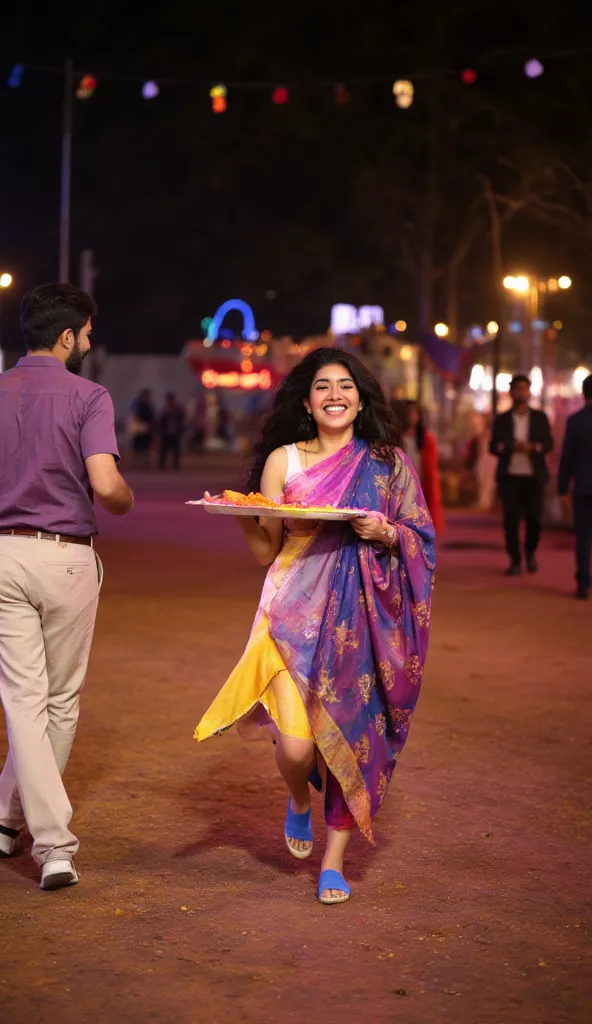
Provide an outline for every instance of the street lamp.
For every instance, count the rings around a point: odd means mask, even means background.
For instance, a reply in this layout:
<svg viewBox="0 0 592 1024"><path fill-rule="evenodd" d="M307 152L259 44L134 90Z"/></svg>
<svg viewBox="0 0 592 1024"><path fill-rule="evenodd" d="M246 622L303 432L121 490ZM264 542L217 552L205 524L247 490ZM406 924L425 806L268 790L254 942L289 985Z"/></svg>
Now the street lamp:
<svg viewBox="0 0 592 1024"><path fill-rule="evenodd" d="M541 383L541 396L543 404L545 399L544 372L544 354L542 350L545 336L541 334L540 311L541 295L569 289L572 284L571 278L566 275L556 278L531 278L525 275L509 275L503 279L503 288L525 297L526 302L527 324L526 336L523 335L523 343L522 360L525 370L528 355L531 361L543 367L543 379ZM525 351L528 345L529 352Z"/></svg>
<svg viewBox="0 0 592 1024"><path fill-rule="evenodd" d="M508 276L504 278L503 283L504 287L508 290L514 291L521 294L525 294L529 290L530 284L529 278L523 274L518 276Z"/></svg>

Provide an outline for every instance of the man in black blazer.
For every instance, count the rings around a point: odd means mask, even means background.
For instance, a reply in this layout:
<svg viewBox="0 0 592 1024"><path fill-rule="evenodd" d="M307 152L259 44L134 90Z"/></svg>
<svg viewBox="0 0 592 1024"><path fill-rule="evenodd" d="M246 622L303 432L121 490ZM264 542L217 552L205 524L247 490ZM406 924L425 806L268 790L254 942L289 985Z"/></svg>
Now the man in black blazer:
<svg viewBox="0 0 592 1024"><path fill-rule="evenodd" d="M573 507L573 518L575 534L576 558L576 576L577 584L576 597L581 600L587 600L590 592L592 545L592 374L583 381L583 393L585 404L581 410L568 418L561 456L558 481L558 494L563 497L568 508ZM568 492L573 481L572 496Z"/></svg>
<svg viewBox="0 0 592 1024"><path fill-rule="evenodd" d="M545 457L554 447L549 421L545 413L530 407L530 381L525 375L517 375L511 380L510 393L513 402L512 409L496 417L489 451L498 458L497 482L504 511L504 526L507 550L511 563L506 575L515 576L520 575L522 568L519 534L520 519L524 517L526 524L525 554L528 571L535 574L538 570L536 556L541 530L544 491L549 475Z"/></svg>

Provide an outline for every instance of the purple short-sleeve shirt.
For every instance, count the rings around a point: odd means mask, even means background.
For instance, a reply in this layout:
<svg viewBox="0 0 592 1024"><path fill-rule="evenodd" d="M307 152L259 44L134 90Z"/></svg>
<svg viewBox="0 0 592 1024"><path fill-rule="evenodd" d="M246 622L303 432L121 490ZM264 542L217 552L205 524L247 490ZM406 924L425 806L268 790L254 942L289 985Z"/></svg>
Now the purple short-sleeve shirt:
<svg viewBox="0 0 592 1024"><path fill-rule="evenodd" d="M114 408L108 392L100 385L70 373L56 357L31 355L20 360L14 368L0 375L0 529L22 527L75 536L89 536L97 532L92 493L84 460L95 454L110 454L119 459L114 423Z"/></svg>

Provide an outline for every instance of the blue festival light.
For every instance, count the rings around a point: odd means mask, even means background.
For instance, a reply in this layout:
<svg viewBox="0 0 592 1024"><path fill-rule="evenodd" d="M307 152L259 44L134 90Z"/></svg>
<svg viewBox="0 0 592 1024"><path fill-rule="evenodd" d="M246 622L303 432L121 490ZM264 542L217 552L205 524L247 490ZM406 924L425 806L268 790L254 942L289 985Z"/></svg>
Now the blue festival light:
<svg viewBox="0 0 592 1024"><path fill-rule="evenodd" d="M256 326L253 312L250 306L242 300L238 299L229 300L219 307L211 321L207 330L207 340L210 344L217 340L222 323L228 313L232 311L237 311L241 313L243 318L243 326L242 337L246 340L250 340L252 335L256 332Z"/></svg>
<svg viewBox="0 0 592 1024"><path fill-rule="evenodd" d="M21 86L24 69L22 64L15 64L12 68L7 81L7 85L11 88L15 89Z"/></svg>

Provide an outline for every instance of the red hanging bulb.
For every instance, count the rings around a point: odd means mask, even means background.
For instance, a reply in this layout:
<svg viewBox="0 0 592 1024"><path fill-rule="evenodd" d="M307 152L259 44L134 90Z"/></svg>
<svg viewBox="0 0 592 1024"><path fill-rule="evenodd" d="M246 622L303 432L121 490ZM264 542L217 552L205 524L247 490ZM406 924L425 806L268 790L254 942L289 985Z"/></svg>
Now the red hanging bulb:
<svg viewBox="0 0 592 1024"><path fill-rule="evenodd" d="M97 85L97 79L92 75L86 74L81 79L78 87L76 91L76 97L81 100L88 99L93 95Z"/></svg>
<svg viewBox="0 0 592 1024"><path fill-rule="evenodd" d="M278 86L272 94L272 102L277 105L284 105L288 103L289 99L289 93L287 89L283 86Z"/></svg>
<svg viewBox="0 0 592 1024"><path fill-rule="evenodd" d="M469 68L462 71L461 78L462 82L467 85L471 85L475 83L477 79L477 74L474 69Z"/></svg>

